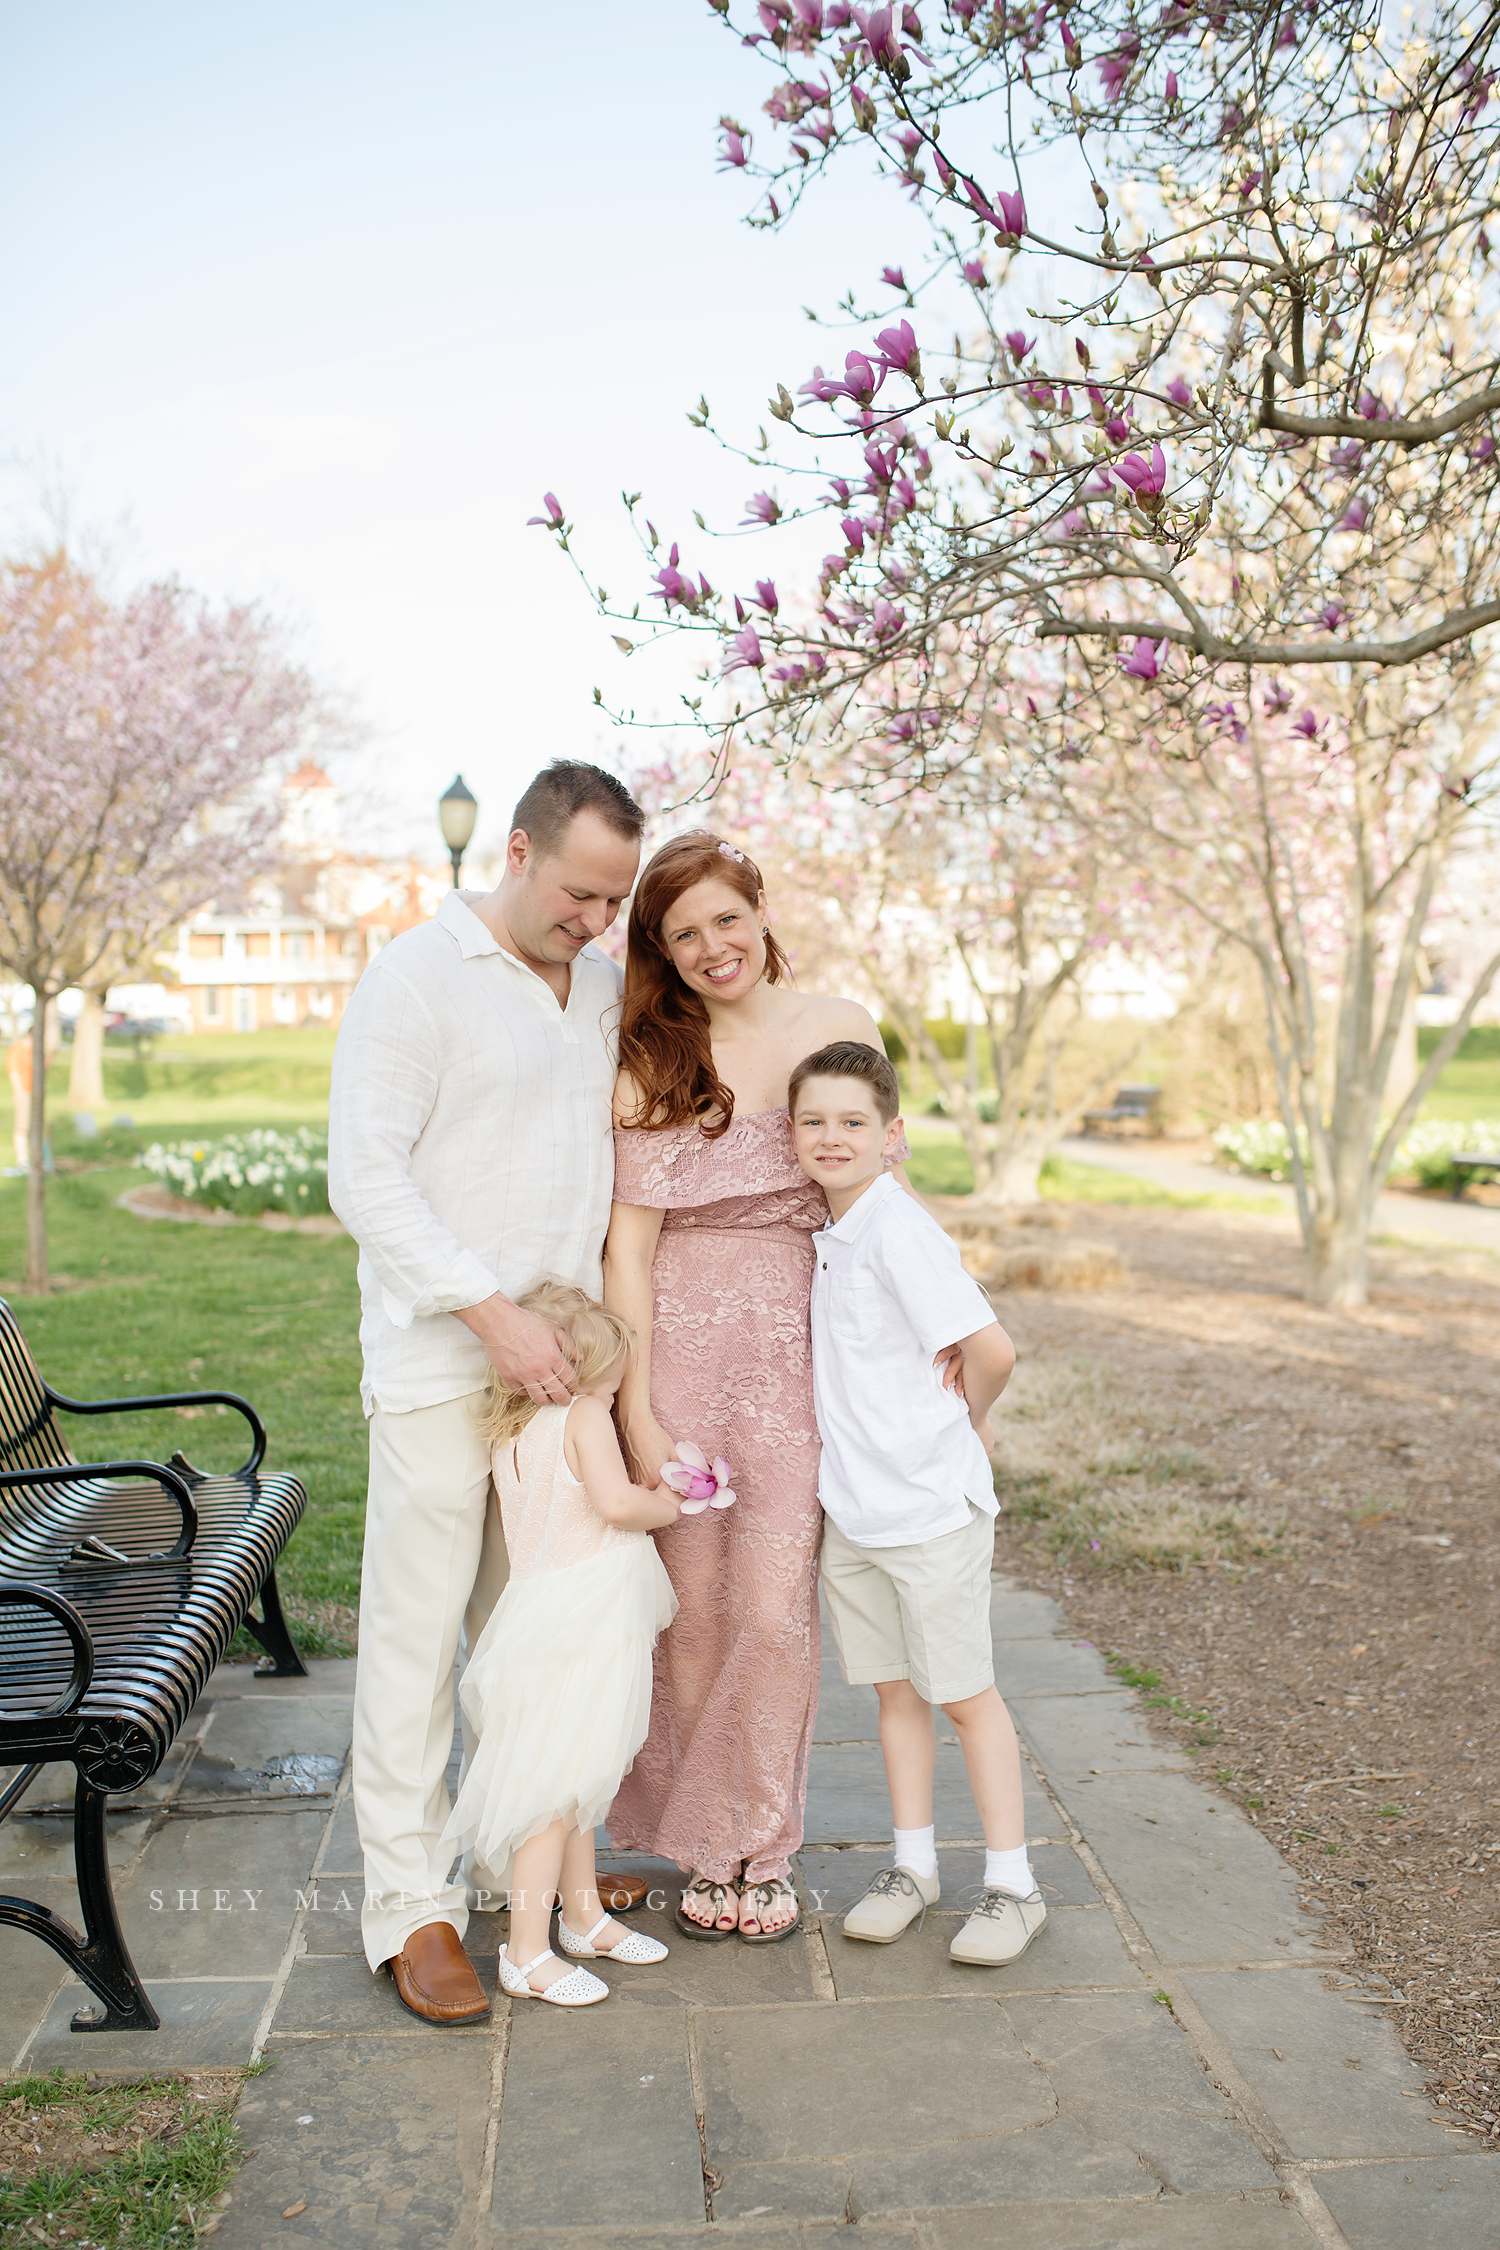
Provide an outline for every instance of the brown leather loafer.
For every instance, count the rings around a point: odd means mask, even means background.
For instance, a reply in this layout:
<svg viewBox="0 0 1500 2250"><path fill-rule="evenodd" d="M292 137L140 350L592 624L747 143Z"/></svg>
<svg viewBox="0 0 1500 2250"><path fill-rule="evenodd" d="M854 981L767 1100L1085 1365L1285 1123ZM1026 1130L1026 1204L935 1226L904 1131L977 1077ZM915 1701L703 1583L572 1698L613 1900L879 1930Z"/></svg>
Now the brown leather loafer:
<svg viewBox="0 0 1500 2250"><path fill-rule="evenodd" d="M629 1911L639 1906L646 1897L650 1888L648 1878L611 1870L598 1874L597 1886L602 1905L610 1911L617 1914Z"/></svg>
<svg viewBox="0 0 1500 2250"><path fill-rule="evenodd" d="M407 2009L425 2021L440 2026L465 2024L484 2019L490 2012L489 2000L453 1926L444 1920L421 1927L409 1936L402 1951L384 1964L392 1976L399 1997Z"/></svg>

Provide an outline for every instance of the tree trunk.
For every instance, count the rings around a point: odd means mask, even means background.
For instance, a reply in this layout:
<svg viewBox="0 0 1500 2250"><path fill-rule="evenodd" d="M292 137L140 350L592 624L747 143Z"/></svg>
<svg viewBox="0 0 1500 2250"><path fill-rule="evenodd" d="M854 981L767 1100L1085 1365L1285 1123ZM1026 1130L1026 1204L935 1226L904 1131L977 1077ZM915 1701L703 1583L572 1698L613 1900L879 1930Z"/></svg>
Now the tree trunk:
<svg viewBox="0 0 1500 2250"><path fill-rule="evenodd" d="M50 1286L45 1204L46 1192L46 1034L47 1002L39 991L35 996L32 1036L33 1079L30 1112L30 1167L27 1186L27 1288L35 1294L46 1293Z"/></svg>
<svg viewBox="0 0 1500 2250"><path fill-rule="evenodd" d="M104 1043L104 1012L102 995L85 990L83 1007L76 1021L72 1053L68 1097L69 1109L102 1112L105 1102L102 1074Z"/></svg>
<svg viewBox="0 0 1500 2250"><path fill-rule="evenodd" d="M1368 1302L1368 1259L1369 1215L1357 1199L1349 1203L1338 1203L1330 1213L1319 1212L1314 1218L1305 1245L1305 1290L1310 1301L1343 1310L1358 1309Z"/></svg>
<svg viewBox="0 0 1500 2250"><path fill-rule="evenodd" d="M998 1167L995 1197L1004 1206L1034 1206L1042 1201L1039 1174L1048 1152L1014 1146Z"/></svg>

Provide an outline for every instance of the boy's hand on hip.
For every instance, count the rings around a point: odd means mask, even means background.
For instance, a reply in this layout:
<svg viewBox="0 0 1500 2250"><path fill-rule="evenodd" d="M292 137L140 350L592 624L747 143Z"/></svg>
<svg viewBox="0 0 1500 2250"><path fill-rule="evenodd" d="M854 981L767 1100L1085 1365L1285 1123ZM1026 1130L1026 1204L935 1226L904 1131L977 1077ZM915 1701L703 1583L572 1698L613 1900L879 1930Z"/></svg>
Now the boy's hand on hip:
<svg viewBox="0 0 1500 2250"><path fill-rule="evenodd" d="M940 1350L934 1357L933 1366L940 1370L943 1389L952 1389L958 1397L967 1403L964 1376L963 1348L961 1343L956 1343Z"/></svg>
<svg viewBox="0 0 1500 2250"><path fill-rule="evenodd" d="M566 1403L575 1394L576 1380L565 1334L537 1316L521 1309L498 1292L490 1298L455 1315L479 1337L496 1372L510 1388L524 1392L535 1404Z"/></svg>

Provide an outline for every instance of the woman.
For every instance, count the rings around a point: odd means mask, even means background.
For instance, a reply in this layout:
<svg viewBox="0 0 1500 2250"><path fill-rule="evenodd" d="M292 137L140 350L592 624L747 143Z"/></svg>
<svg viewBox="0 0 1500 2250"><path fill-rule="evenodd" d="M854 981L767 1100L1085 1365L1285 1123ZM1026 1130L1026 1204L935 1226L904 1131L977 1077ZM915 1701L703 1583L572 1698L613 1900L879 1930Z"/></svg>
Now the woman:
<svg viewBox="0 0 1500 2250"><path fill-rule="evenodd" d="M846 1000L796 992L773 934L758 869L730 843L700 829L664 845L642 874L630 913L616 1118L615 1198L605 1253L605 1301L634 1326L638 1350L618 1396L623 1435L641 1481L652 1485L682 1439L729 1459L739 1500L733 1508L688 1518L657 1536L680 1610L658 1644L650 1733L608 1816L613 1844L666 1855L693 1872L677 1919L685 1935L767 1943L789 1938L798 1923L789 1856L800 1846L819 1657L815 1566L821 1534L809 1332L813 1232L828 1216L824 1195L798 1168L786 1108L789 1071L801 1057L838 1038L881 1045L869 1011Z"/></svg>

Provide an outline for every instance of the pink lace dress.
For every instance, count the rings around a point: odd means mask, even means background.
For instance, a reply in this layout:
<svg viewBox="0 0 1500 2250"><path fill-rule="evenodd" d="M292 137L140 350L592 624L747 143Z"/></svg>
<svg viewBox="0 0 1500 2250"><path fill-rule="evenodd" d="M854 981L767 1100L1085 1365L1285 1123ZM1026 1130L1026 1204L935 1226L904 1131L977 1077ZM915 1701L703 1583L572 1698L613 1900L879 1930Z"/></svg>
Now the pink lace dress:
<svg viewBox="0 0 1500 2250"><path fill-rule="evenodd" d="M784 1877L802 1838L809 1745L816 1703L819 1657L816 1574L822 1523L817 1491L819 1445L813 1411L809 1315L814 1232L827 1218L827 1200L797 1164L787 1113L780 1109L735 1118L721 1139L707 1141L696 1128L616 1131L615 1198L666 1213L653 1266L652 1409L674 1440L689 1438L731 1463L738 1502L654 1533L680 1607L656 1646L650 1730L607 1816L614 1845L658 1854L719 1879Z"/></svg>

